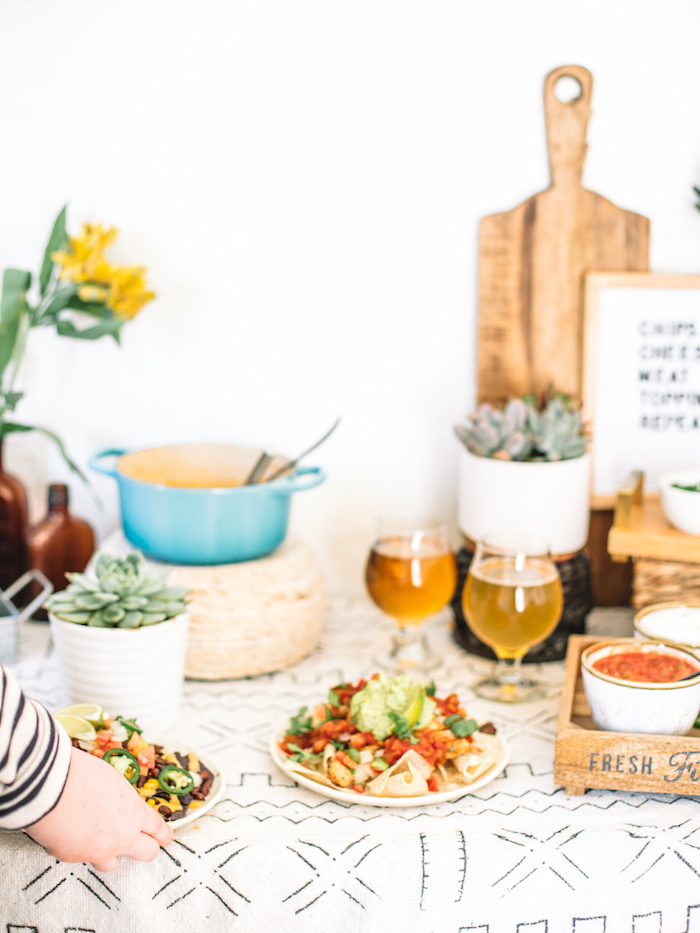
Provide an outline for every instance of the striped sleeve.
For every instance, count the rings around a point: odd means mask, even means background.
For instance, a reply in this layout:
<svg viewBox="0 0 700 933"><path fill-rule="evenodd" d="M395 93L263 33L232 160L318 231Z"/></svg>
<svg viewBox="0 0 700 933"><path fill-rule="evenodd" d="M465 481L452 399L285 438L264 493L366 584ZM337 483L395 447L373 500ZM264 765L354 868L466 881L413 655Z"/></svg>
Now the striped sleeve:
<svg viewBox="0 0 700 933"><path fill-rule="evenodd" d="M7 670L0 666L0 828L8 830L22 829L36 822L52 810L60 798L68 773L72 745L67 733L58 726L45 708L25 696L16 680Z"/></svg>

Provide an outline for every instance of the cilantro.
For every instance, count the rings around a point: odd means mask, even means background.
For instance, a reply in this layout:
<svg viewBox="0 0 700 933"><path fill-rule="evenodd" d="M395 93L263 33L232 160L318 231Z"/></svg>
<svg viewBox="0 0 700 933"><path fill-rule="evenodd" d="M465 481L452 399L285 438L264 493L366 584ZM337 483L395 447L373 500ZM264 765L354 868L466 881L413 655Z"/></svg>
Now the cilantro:
<svg viewBox="0 0 700 933"><path fill-rule="evenodd" d="M345 749L345 753L355 762L359 764L360 762L360 755L357 749L356 749L351 746Z"/></svg>
<svg viewBox="0 0 700 933"><path fill-rule="evenodd" d="M126 719L121 716L118 716L117 719L126 729L128 733L127 741L131 739L132 735L135 733L142 734L142 729L138 727L136 723L135 718L130 720Z"/></svg>
<svg viewBox="0 0 700 933"><path fill-rule="evenodd" d="M333 715L329 705L328 707L327 704L324 708L325 712L325 716L324 723L329 721L333 719Z"/></svg>
<svg viewBox="0 0 700 933"><path fill-rule="evenodd" d="M417 744L418 740L413 735L413 727L409 725L407 720L402 716L393 711L389 711L388 715L394 723L394 734L400 739L408 740L413 744Z"/></svg>
<svg viewBox="0 0 700 933"><path fill-rule="evenodd" d="M337 749L345 751L345 745L341 742L339 742L333 739L331 739L331 744Z"/></svg>
<svg viewBox="0 0 700 933"><path fill-rule="evenodd" d="M301 735L311 730L312 726L312 718L309 716L305 716L308 710L308 706L303 706L296 715L291 717L288 734Z"/></svg>
<svg viewBox="0 0 700 933"><path fill-rule="evenodd" d="M312 759L317 759L321 756L300 747L294 743L288 743L288 748L295 753L289 757L298 763L307 762Z"/></svg>
<svg viewBox="0 0 700 933"><path fill-rule="evenodd" d="M335 689L330 689L328 695L328 700L329 704L336 707L340 706L340 700L338 694Z"/></svg>
<svg viewBox="0 0 700 933"><path fill-rule="evenodd" d="M424 691L427 696L434 697L436 692L436 687L435 682L431 680L429 684L424 687Z"/></svg>
<svg viewBox="0 0 700 933"><path fill-rule="evenodd" d="M444 721L444 725L449 728L456 737L465 737L472 734L478 730L478 723L473 719L465 719L457 714L447 717Z"/></svg>

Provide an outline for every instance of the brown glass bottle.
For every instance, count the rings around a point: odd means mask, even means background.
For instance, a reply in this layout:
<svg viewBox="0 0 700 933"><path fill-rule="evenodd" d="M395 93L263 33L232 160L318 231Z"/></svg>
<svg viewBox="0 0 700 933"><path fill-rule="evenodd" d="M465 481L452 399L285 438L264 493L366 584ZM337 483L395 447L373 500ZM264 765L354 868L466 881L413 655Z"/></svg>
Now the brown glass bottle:
<svg viewBox="0 0 700 933"><path fill-rule="evenodd" d="M4 472L2 461L2 440L0 440L0 589L5 589L27 570L27 561L26 539L28 523L27 498L23 485L14 477Z"/></svg>
<svg viewBox="0 0 700 933"><path fill-rule="evenodd" d="M53 584L55 591L63 590L68 584L64 573L73 571L83 572L94 550L94 534L90 524L70 514L68 507L69 501L68 487L63 484L53 484L49 487L48 498L49 513L43 521L30 530L27 540L30 564L34 568L41 570Z"/></svg>

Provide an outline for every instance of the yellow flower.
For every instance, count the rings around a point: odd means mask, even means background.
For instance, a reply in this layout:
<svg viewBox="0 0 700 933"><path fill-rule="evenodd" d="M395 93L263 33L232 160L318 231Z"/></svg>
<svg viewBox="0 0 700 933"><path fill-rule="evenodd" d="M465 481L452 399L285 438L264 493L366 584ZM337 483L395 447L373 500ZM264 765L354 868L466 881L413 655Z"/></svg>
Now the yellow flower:
<svg viewBox="0 0 700 933"><path fill-rule="evenodd" d="M109 293L108 289L99 285L86 284L79 287L77 293L79 298L84 302L97 303L103 303L107 300Z"/></svg>
<svg viewBox="0 0 700 933"><path fill-rule="evenodd" d="M80 238L69 237L71 249L52 253L50 258L61 267L59 278L82 284L78 290L78 297L85 302L104 303L113 311L115 316L126 320L135 317L146 303L155 297L155 293L147 290L145 279L146 270L142 267L112 267L104 256L104 250L113 243L119 232L112 227L105 231L100 224L84 224Z"/></svg>
<svg viewBox="0 0 700 933"><path fill-rule="evenodd" d="M104 250L113 243L119 233L114 226L105 231L100 224L84 224L80 238L69 237L71 251L60 251L51 254L51 259L61 266L60 278L70 280L74 282L97 281L103 281L111 270L104 256Z"/></svg>
<svg viewBox="0 0 700 933"><path fill-rule="evenodd" d="M116 317L127 319L131 319L136 316L144 305L155 297L155 292L147 290L145 279L146 270L142 267L117 267L112 269L108 282L111 291L106 305L113 310Z"/></svg>

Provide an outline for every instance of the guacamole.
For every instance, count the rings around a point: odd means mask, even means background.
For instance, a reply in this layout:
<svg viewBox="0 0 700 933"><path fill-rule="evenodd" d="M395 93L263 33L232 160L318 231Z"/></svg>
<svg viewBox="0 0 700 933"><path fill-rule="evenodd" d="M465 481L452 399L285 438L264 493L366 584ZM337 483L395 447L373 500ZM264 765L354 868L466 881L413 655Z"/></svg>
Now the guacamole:
<svg viewBox="0 0 700 933"><path fill-rule="evenodd" d="M431 721L435 707L435 701L426 694L423 685L405 674L391 677L381 673L378 678L371 679L364 688L352 697L350 705L350 718L361 732L370 732L380 741L388 737L395 730L395 724L389 715L390 712L403 716L414 730L421 729Z"/></svg>

